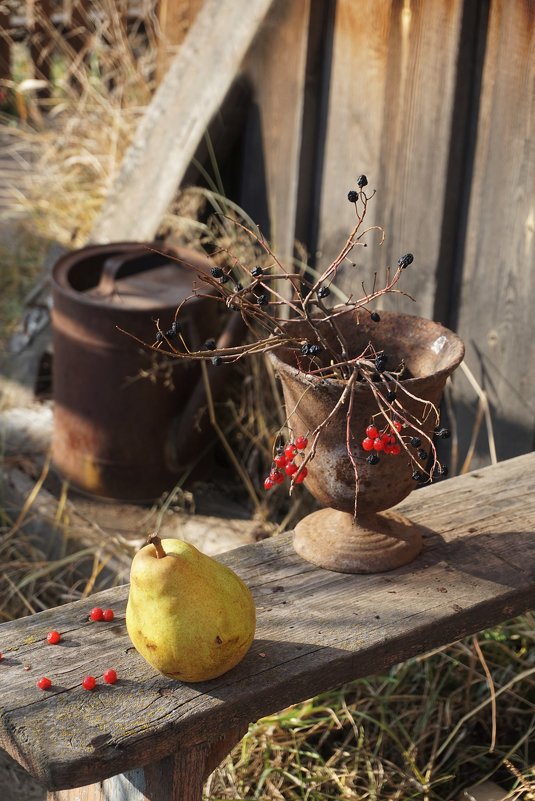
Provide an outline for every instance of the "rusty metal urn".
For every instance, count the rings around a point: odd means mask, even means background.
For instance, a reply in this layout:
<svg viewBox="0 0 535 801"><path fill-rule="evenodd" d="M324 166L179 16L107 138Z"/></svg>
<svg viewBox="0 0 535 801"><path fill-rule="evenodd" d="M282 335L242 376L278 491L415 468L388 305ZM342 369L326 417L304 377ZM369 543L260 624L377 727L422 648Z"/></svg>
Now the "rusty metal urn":
<svg viewBox="0 0 535 801"><path fill-rule="evenodd" d="M338 410L321 433L314 458L308 462L308 475L304 482L312 494L325 508L308 515L295 528L294 547L303 558L319 566L339 572L372 573L394 569L413 560L422 549L422 533L418 526L391 508L404 499L417 485L413 478L414 467L403 450L399 456L386 456L373 466L366 461L368 454L361 446L365 430L378 410L377 403L367 383L356 384L349 426L352 452L358 468L357 513L355 517L355 473L347 449L347 423L348 401ZM463 360L465 346L456 334L437 323L418 317L383 311L379 323L357 318L356 311L352 310L338 318L338 324L350 350L349 357L358 356L370 341L377 351L384 350L395 364L404 361L409 377L402 380L396 394L406 410L421 420L425 417L424 402L439 405L447 378ZM269 356L281 380L289 425L295 437L309 434L329 415L344 390L344 382L337 379L322 379L298 369L299 350L283 346ZM293 336L310 336L309 324L298 321L289 321ZM431 413L419 428L431 437L437 421ZM323 332L329 336L327 325Z"/></svg>

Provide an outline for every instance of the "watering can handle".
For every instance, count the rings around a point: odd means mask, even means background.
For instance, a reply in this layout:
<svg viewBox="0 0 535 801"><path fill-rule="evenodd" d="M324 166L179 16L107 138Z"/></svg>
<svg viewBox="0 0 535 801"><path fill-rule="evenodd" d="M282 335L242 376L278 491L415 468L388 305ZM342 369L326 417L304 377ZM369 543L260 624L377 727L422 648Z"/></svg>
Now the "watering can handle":
<svg viewBox="0 0 535 801"><path fill-rule="evenodd" d="M97 291L99 296L108 296L116 292L116 283L119 278L124 278L143 273L170 263L176 261L176 257L172 250L162 250L154 251L148 247L145 251L141 245L139 250L129 251L109 257L105 260Z"/></svg>

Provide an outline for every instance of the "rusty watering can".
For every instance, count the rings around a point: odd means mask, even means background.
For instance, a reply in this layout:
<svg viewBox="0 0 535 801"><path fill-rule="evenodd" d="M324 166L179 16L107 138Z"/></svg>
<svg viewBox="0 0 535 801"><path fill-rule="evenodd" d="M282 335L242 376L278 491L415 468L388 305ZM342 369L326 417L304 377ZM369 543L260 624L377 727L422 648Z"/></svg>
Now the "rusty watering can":
<svg viewBox="0 0 535 801"><path fill-rule="evenodd" d="M206 257L190 249L162 250L161 243L145 244L128 242L85 247L61 257L52 270L52 295L54 425L52 460L59 472L78 488L98 496L127 500L152 500L174 485L189 462L193 451L198 452L212 435L206 425L202 443L192 419L190 425L180 417L194 393L199 401L200 371L197 363L169 359L139 344L133 337L150 344L155 343L157 318L163 331L170 328L177 306L190 295L199 275L206 274L212 264ZM209 338L217 335L221 327L216 304L208 298L194 297L179 315L184 338L194 348ZM181 432L183 442L177 440L177 432Z"/></svg>

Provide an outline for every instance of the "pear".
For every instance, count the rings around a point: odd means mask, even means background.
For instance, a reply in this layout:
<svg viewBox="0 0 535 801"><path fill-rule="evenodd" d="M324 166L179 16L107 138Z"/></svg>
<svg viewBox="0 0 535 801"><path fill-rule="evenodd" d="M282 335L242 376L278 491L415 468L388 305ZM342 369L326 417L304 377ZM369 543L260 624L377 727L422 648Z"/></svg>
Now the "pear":
<svg viewBox="0 0 535 801"><path fill-rule="evenodd" d="M192 545L179 539L161 539L156 535L152 535L145 546L134 556L131 567L131 581L126 612L126 623L129 636L136 649L152 666L165 675L184 682L200 682L217 677L234 667L246 654L254 638L256 616L254 603L250 590L232 570L202 553Z"/></svg>

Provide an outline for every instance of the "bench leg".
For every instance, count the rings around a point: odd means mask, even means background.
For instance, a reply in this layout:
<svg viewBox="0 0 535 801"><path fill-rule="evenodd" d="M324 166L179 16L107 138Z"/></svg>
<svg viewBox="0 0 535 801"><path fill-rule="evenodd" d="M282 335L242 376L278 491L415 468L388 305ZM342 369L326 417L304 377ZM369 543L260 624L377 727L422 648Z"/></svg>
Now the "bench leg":
<svg viewBox="0 0 535 801"><path fill-rule="evenodd" d="M47 801L126 801L202 801L202 789L205 781L209 775L220 763L244 734L245 730L240 727L239 731L233 730L222 739L214 743L204 743L186 750L182 750L159 761L138 769L114 776L101 782L75 789L48 792Z"/></svg>

